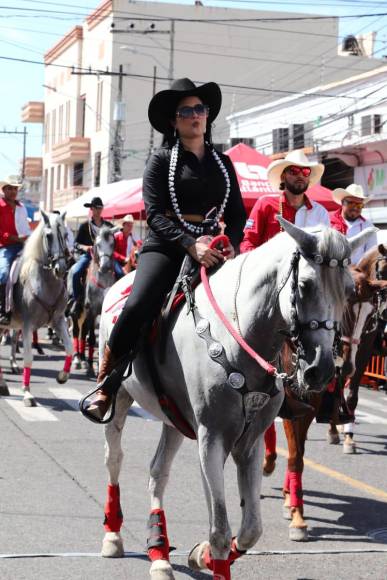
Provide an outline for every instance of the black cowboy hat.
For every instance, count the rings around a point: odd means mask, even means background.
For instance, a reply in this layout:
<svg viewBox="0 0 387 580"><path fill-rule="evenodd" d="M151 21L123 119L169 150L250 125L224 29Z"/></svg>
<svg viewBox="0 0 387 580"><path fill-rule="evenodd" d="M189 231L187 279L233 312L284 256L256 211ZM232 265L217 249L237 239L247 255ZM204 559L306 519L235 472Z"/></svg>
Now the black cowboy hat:
<svg viewBox="0 0 387 580"><path fill-rule="evenodd" d="M188 78L176 79L172 84L170 89L161 91L154 95L148 107L148 117L151 124L158 132L165 134L171 127L171 120L174 119L178 103L184 98L190 96L197 96L203 103L209 107L209 113L208 120L211 124L218 115L221 106L222 98L220 87L215 82L209 82L198 87Z"/></svg>
<svg viewBox="0 0 387 580"><path fill-rule="evenodd" d="M87 208L93 208L91 207L98 208L103 208L104 206L104 205L101 198L99 197L93 197L91 201L91 202L82 204Z"/></svg>

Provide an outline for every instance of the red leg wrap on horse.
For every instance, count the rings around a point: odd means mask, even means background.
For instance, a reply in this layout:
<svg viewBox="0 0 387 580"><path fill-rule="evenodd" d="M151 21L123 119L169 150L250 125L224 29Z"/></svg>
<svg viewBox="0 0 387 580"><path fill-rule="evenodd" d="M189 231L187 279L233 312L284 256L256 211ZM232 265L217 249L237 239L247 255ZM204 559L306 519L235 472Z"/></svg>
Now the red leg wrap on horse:
<svg viewBox="0 0 387 580"><path fill-rule="evenodd" d="M105 505L105 514L104 527L107 532L119 532L121 528L123 520L123 517L120 504L120 490L119 485L114 485L108 484L108 490L107 499Z"/></svg>
<svg viewBox="0 0 387 580"><path fill-rule="evenodd" d="M336 384L336 378L335 378L328 384L327 389L327 391L332 393L335 392Z"/></svg>
<svg viewBox="0 0 387 580"><path fill-rule="evenodd" d="M290 470L286 469L284 481L283 488L283 492L286 493L290 493L290 482L289 471Z"/></svg>
<svg viewBox="0 0 387 580"><path fill-rule="evenodd" d="M160 509L155 509L151 511L148 523L148 530L149 536L147 542L148 555L151 561L160 560L165 560L169 561L169 541L167 531L166 520L164 510Z"/></svg>
<svg viewBox="0 0 387 580"><path fill-rule="evenodd" d="M295 507L300 508L303 506L303 501L302 478L302 472L289 472L290 486L290 503L291 507Z"/></svg>
<svg viewBox="0 0 387 580"><path fill-rule="evenodd" d="M79 342L79 350L80 354L84 354L85 352L86 344L86 340L84 339L80 339Z"/></svg>
<svg viewBox="0 0 387 580"><path fill-rule="evenodd" d="M25 367L23 370L23 386L28 387L29 387L30 383L31 372L31 368Z"/></svg>
<svg viewBox="0 0 387 580"><path fill-rule="evenodd" d="M276 432L275 423L273 422L267 429L265 432L264 436L266 451L265 449L265 454L267 455L271 455L275 453L276 453Z"/></svg>
<svg viewBox="0 0 387 580"><path fill-rule="evenodd" d="M236 542L236 538L233 538L231 545L231 548L229 556L228 561L230 565L236 560L242 556L247 552L238 550Z"/></svg>
<svg viewBox="0 0 387 580"><path fill-rule="evenodd" d="M64 372L69 373L71 368L72 359L72 355L69 355L65 357L64 368L63 367Z"/></svg>
<svg viewBox="0 0 387 580"><path fill-rule="evenodd" d="M213 580L231 580L230 565L228 560L213 560Z"/></svg>
<svg viewBox="0 0 387 580"><path fill-rule="evenodd" d="M94 347L93 346L89 346L88 353L88 359L91 363L93 361L94 349Z"/></svg>
<svg viewBox="0 0 387 580"><path fill-rule="evenodd" d="M79 341L78 337L74 338L73 339L73 348L75 353L78 353L79 351Z"/></svg>

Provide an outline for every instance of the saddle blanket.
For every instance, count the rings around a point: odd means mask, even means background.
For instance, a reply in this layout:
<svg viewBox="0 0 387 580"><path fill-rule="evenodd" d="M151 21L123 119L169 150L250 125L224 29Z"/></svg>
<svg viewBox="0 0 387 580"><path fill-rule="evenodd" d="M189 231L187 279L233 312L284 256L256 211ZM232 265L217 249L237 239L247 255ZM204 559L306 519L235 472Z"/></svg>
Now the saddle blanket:
<svg viewBox="0 0 387 580"><path fill-rule="evenodd" d="M104 299L103 306L103 311L106 317L107 314L113 324L116 321L124 306L127 298L132 288L135 275L135 271L134 270L117 281L108 291Z"/></svg>
<svg viewBox="0 0 387 580"><path fill-rule="evenodd" d="M14 302L13 301L13 289L19 277L21 266L21 257L19 254L13 262L11 268L9 277L6 284L6 311L13 311Z"/></svg>

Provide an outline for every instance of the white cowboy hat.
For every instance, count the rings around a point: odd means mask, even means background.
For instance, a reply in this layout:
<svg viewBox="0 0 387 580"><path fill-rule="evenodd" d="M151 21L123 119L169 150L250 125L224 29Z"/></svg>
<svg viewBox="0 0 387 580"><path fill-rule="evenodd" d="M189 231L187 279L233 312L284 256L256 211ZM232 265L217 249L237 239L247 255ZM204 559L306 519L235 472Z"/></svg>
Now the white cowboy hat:
<svg viewBox="0 0 387 580"><path fill-rule="evenodd" d="M309 186L312 186L319 182L324 172L324 165L316 162L310 162L302 150L298 149L288 153L284 159L281 159L271 162L267 169L267 177L270 184L274 190L278 190L280 186L282 172L288 167L294 165L302 167L309 167L311 170Z"/></svg>
<svg viewBox="0 0 387 580"><path fill-rule="evenodd" d="M121 221L122 224L127 223L134 223L134 218L132 214L128 214L124 216Z"/></svg>
<svg viewBox="0 0 387 580"><path fill-rule="evenodd" d="M17 175L11 175L0 181L0 189L2 190L5 185L8 185L14 187L21 188L23 184L20 179Z"/></svg>
<svg viewBox="0 0 387 580"><path fill-rule="evenodd" d="M369 201L369 198L364 195L364 191L361 185L353 183L346 188L345 189L341 188L337 188L332 191L332 197L335 202L341 205L343 200L347 197L353 197L358 199L365 204Z"/></svg>

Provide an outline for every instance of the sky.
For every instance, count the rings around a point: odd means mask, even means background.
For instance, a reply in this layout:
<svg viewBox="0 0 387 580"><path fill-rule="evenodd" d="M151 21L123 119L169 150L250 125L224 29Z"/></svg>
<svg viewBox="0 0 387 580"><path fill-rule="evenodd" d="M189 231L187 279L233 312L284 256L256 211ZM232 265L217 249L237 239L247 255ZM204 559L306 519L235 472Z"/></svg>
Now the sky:
<svg viewBox="0 0 387 580"><path fill-rule="evenodd" d="M21 108L28 101L42 101L44 96L43 77L44 67L40 65L13 61L7 59L24 59L42 61L44 53L75 25L81 23L87 14L100 4L100 0L72 0L68 2L51 0L13 0L0 6L0 69L1 73L0 94L0 131L23 131L23 125L21 121ZM210 6L277 11L298 12L340 16L340 22L338 43L348 34L357 34L377 30L376 52L378 57L387 56L387 3L375 0L293 0L274 0L268 2L249 0L236 0L227 2L223 0L202 0L203 5ZM23 147L23 135L0 134L0 179L10 174L19 174ZM27 124L27 157L42 155L42 125ZM181 0L175 3L192 5L194 0ZM359 15L370 15L360 19Z"/></svg>

